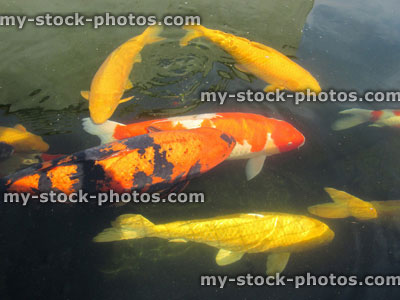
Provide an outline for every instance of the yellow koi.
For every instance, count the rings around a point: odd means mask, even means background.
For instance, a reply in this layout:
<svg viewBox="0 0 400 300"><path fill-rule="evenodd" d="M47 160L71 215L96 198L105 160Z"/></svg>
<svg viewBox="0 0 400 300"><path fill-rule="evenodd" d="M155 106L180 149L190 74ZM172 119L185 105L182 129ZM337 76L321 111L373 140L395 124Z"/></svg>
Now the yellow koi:
<svg viewBox="0 0 400 300"><path fill-rule="evenodd" d="M141 61L140 53L145 45L160 41L164 39L158 36L162 29L160 26L150 26L140 35L132 38L113 51L102 64L96 73L91 83L90 91L82 91L81 95L89 101L89 105L90 115L94 123L99 124L103 123L111 117L119 104L131 100L134 96L123 99L121 98L125 90L132 88L132 83L128 78L131 72L134 63Z"/></svg>
<svg viewBox="0 0 400 300"><path fill-rule="evenodd" d="M334 236L333 231L325 224L319 221L305 216L277 213L260 212L252 214L237 214L198 220L180 221L164 224L156 225L140 215L132 214L122 215L112 222L112 227L104 230L94 238L94 242L107 242L142 238L147 237L156 237L170 240L170 242L194 242L203 243L220 249L216 257L216 263L221 266L230 264L240 260L245 253L258 253L265 252L269 253L267 261L267 274L272 275L282 272L285 268L291 253L306 250L330 242Z"/></svg>
<svg viewBox="0 0 400 300"><path fill-rule="evenodd" d="M208 29L200 25L190 25L182 27L189 31L180 41L180 46L185 46L193 39L200 37L205 37L221 47L235 59L237 63L235 66L239 70L246 73L250 73L270 84L265 89L266 92L276 91L278 89L286 89L298 92L304 92L308 89L314 92L319 93L321 89L318 82L309 72L293 61L281 53L274 49L259 43L240 37L217 30Z"/></svg>
<svg viewBox="0 0 400 300"><path fill-rule="evenodd" d="M49 145L40 137L27 131L25 127L19 124L12 128L4 127L0 127L0 142L7 144L13 147L15 152L29 153L38 152L45 152L49 149Z"/></svg>
<svg viewBox="0 0 400 300"><path fill-rule="evenodd" d="M364 201L358 198L343 191L338 190L331 188L325 188L326 193L327 192L334 202L335 203L329 203L316 205L308 207L308 211L312 214L322 217L327 218L346 218L351 216L356 218L362 220L376 219L380 214L384 212L384 207L387 207L387 204L382 204L390 201L376 201L370 202ZM397 210L399 210L400 204L400 200L398 203Z"/></svg>

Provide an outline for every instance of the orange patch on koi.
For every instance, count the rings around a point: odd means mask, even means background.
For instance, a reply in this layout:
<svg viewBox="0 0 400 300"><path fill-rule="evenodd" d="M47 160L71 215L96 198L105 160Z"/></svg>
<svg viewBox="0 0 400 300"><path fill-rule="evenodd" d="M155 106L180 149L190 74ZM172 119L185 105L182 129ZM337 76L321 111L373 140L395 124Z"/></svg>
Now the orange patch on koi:
<svg viewBox="0 0 400 300"><path fill-rule="evenodd" d="M16 181L10 185L10 189L13 191L20 193L33 193L34 189L38 190L40 175L38 174L33 174L35 175L26 176Z"/></svg>
<svg viewBox="0 0 400 300"><path fill-rule="evenodd" d="M47 172L47 175L50 180L52 184L52 189L57 189L63 192L64 193L69 194L75 192L74 185L78 183L80 179L71 179L71 177L77 173L77 166L75 165L70 165L68 166L58 166L52 169Z"/></svg>

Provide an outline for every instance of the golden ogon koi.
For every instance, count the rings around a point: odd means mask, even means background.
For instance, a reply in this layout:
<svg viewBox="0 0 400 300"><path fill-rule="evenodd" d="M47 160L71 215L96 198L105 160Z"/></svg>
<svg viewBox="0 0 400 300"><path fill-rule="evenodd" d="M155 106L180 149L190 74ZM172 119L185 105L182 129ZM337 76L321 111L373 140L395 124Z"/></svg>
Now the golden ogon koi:
<svg viewBox="0 0 400 300"><path fill-rule="evenodd" d="M316 79L306 70L283 54L274 49L259 43L240 37L217 30L208 29L200 25L188 25L182 27L189 31L180 41L180 46L185 46L193 39L200 37L205 37L222 48L232 56L236 61L236 68L241 71L246 73L250 73L270 84L265 89L266 92L276 91L278 89L285 89L297 92L304 92L308 89L319 94L321 90L320 86Z"/></svg>
<svg viewBox="0 0 400 300"><path fill-rule="evenodd" d="M40 137L27 131L25 127L19 124L12 128L4 127L0 127L0 142L4 143L8 145L12 146L15 152L26 153L41 152L45 152L49 149L49 145Z"/></svg>
<svg viewBox="0 0 400 300"><path fill-rule="evenodd" d="M304 216L279 213L260 212L260 213L237 214L197 220L181 221L158 225L152 223L141 215L133 214L121 215L112 223L112 227L104 230L94 238L94 242L107 242L142 238L147 237L156 237L170 240L170 242L194 242L203 243L220 249L216 257L217 264L221 266L230 264L240 260L245 253L269 253L267 260L267 274L272 275L282 272L285 268L291 253L306 250L330 242L334 236L334 232L325 224L317 220Z"/></svg>
<svg viewBox="0 0 400 300"><path fill-rule="evenodd" d="M394 216L400 216L400 200L376 201L367 202L345 192L331 188L325 188L325 190L330 196L335 203L330 203L315 205L308 208L308 211L312 214L326 218L341 218L354 217L360 220L364 220L375 219L379 217Z"/></svg>
<svg viewBox="0 0 400 300"><path fill-rule="evenodd" d="M96 73L91 83L90 91L82 91L81 95L89 101L89 105L90 115L94 123L100 124L108 120L112 115L119 104L131 100L134 96L122 99L121 98L125 90L132 88L132 83L128 78L131 72L134 63L141 62L141 58L140 53L145 45L160 41L164 39L158 36L163 27L154 25L149 27L140 35L132 38L113 51L102 64Z"/></svg>

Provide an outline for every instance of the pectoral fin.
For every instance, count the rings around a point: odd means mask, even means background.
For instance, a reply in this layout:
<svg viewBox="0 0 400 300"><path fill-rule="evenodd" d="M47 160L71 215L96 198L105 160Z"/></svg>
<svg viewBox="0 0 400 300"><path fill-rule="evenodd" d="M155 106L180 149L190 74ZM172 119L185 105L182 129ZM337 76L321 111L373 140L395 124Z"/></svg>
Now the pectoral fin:
<svg viewBox="0 0 400 300"><path fill-rule="evenodd" d="M183 239L172 239L170 240L169 241L169 242L176 243L187 243L187 240Z"/></svg>
<svg viewBox="0 0 400 300"><path fill-rule="evenodd" d="M285 268L288 262L290 256L290 252L284 252L282 253L273 253L269 255L267 259L266 270L267 275L276 275L277 273L281 273Z"/></svg>
<svg viewBox="0 0 400 300"><path fill-rule="evenodd" d="M125 90L128 90L133 88L133 85L130 79L128 78L126 83Z"/></svg>
<svg viewBox="0 0 400 300"><path fill-rule="evenodd" d="M235 63L235 68L244 73L249 73L249 72L245 66L244 65L236 64Z"/></svg>
<svg viewBox="0 0 400 300"><path fill-rule="evenodd" d="M14 129L16 129L22 132L27 132L26 128L22 125L20 124L18 124L14 126Z"/></svg>
<svg viewBox="0 0 400 300"><path fill-rule="evenodd" d="M133 98L135 97L133 96L126 98L120 100L119 103L119 104L124 103L132 99Z"/></svg>
<svg viewBox="0 0 400 300"><path fill-rule="evenodd" d="M83 98L87 100L89 100L89 95L90 95L89 91L81 91L80 93Z"/></svg>
<svg viewBox="0 0 400 300"><path fill-rule="evenodd" d="M228 250L220 249L216 257L216 263L220 266L228 265L233 263L241 259L244 254L243 252L232 252Z"/></svg>
<svg viewBox="0 0 400 300"><path fill-rule="evenodd" d="M249 159L246 165L245 171L247 180L250 180L259 174L263 167L267 155L259 155L259 156Z"/></svg>
<svg viewBox="0 0 400 300"><path fill-rule="evenodd" d="M308 207L308 209L309 213L325 218L346 218L350 216L349 210L347 205L342 203L328 203L324 204L316 205Z"/></svg>
<svg viewBox="0 0 400 300"><path fill-rule="evenodd" d="M140 53L138 53L136 57L134 59L134 63L141 63L142 62L142 58Z"/></svg>
<svg viewBox="0 0 400 300"><path fill-rule="evenodd" d="M384 127L384 125L376 123L372 123L374 124L368 125L368 127L378 127L379 128Z"/></svg>

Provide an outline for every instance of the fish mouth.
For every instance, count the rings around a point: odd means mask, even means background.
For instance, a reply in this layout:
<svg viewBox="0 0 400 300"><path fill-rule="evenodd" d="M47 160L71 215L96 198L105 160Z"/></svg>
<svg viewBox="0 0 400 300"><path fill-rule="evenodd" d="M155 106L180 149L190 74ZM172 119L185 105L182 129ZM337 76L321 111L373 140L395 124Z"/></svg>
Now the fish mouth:
<svg viewBox="0 0 400 300"><path fill-rule="evenodd" d="M325 242L329 242L332 241L335 236L334 232L328 227L327 228L327 229L324 235L325 239L324 238Z"/></svg>
<svg viewBox="0 0 400 300"><path fill-rule="evenodd" d="M303 142L296 148L299 149L305 144L306 140L304 136L305 135L302 135L303 139Z"/></svg>

